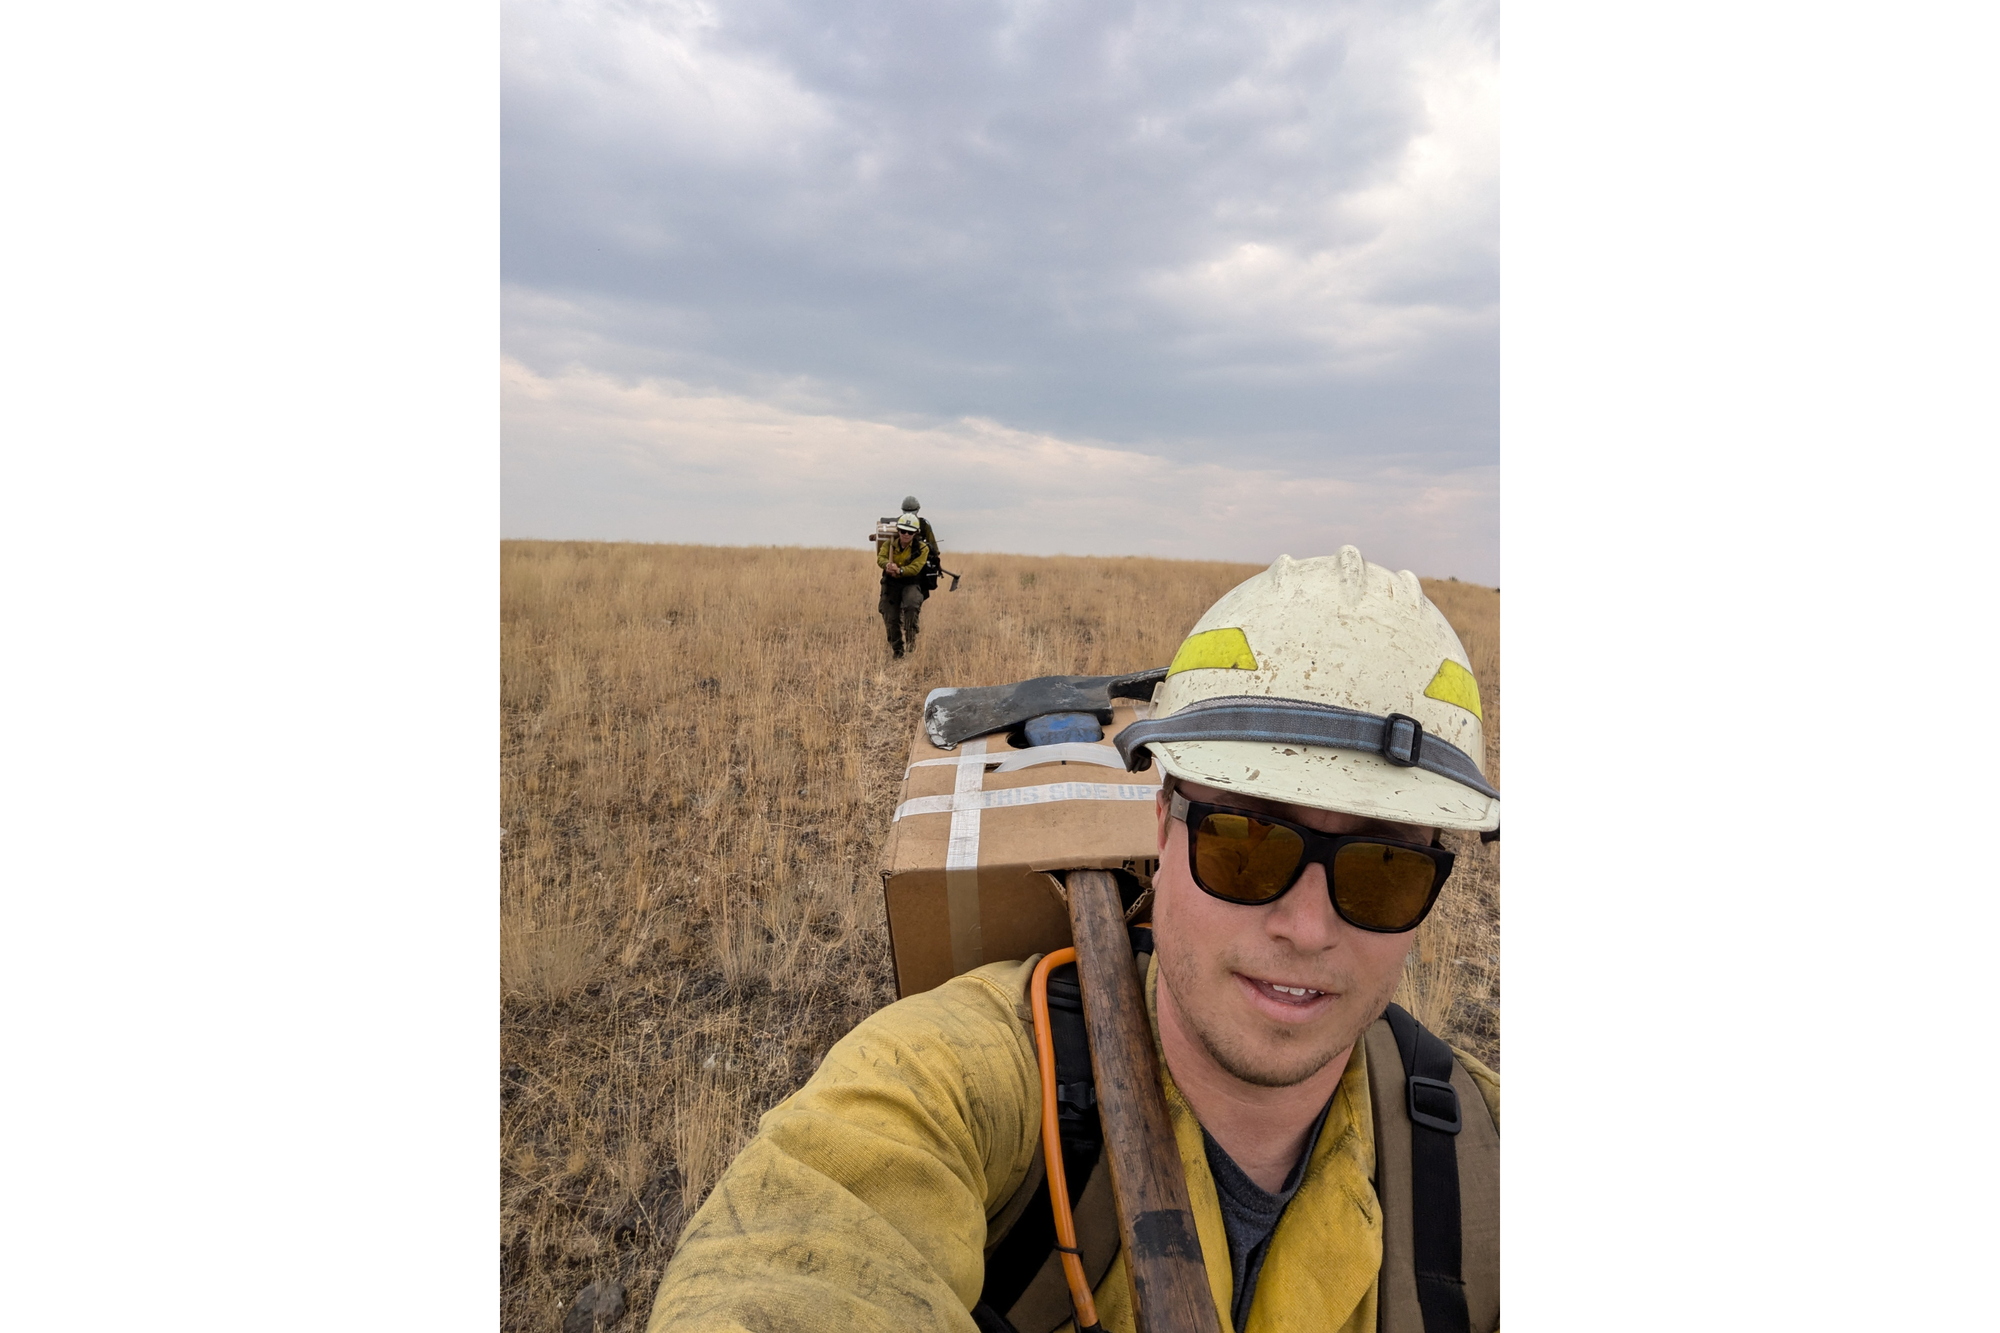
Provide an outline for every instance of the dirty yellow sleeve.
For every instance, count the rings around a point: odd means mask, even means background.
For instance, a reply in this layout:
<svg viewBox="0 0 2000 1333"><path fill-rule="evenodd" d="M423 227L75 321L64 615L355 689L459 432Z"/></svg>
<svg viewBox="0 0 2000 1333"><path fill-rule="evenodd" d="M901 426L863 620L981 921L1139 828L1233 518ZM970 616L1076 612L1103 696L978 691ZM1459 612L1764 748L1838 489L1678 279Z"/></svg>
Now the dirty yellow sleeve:
<svg viewBox="0 0 2000 1333"><path fill-rule="evenodd" d="M687 1225L656 1298L647 1331L794 1330L976 1330L968 1312L982 1288L987 1222L1025 1178L1038 1143L1039 1087L1025 1015L1017 1011L1029 962L990 965L878 1011L835 1045L805 1087L763 1116L758 1131Z"/></svg>

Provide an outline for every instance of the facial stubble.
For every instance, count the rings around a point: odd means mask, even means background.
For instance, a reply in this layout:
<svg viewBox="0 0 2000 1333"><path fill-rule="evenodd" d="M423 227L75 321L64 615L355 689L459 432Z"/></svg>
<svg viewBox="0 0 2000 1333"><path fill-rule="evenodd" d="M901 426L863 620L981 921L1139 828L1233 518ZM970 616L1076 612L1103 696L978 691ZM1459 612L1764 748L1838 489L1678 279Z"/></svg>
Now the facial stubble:
<svg viewBox="0 0 2000 1333"><path fill-rule="evenodd" d="M1199 990L1198 961L1170 947L1160 947L1157 953L1161 984L1170 988L1183 1026L1221 1070L1251 1086L1278 1088L1295 1086L1312 1077L1343 1052L1349 1050L1373 1020L1381 1015L1393 996L1400 973L1391 974L1379 988L1379 993L1365 998L1358 995L1356 978L1350 973L1340 975L1331 981L1344 1021L1329 1030L1308 1049L1302 1045L1316 1035L1288 1026L1267 1023L1264 1028L1281 1050L1293 1049L1295 1057L1281 1064L1282 1055L1266 1058L1229 1032L1199 1006L1186 1001ZM1221 971L1222 987L1234 987L1237 968L1224 964ZM1344 1003L1362 998L1358 1007Z"/></svg>

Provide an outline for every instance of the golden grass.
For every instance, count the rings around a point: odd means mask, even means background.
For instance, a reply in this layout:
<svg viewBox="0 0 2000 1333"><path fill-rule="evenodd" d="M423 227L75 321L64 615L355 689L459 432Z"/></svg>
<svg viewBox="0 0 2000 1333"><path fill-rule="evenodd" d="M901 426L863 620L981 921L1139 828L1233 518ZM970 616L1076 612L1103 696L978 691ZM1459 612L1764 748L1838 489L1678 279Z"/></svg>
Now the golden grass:
<svg viewBox="0 0 2000 1333"><path fill-rule="evenodd" d="M509 1329L556 1330L563 1305L589 1280L623 1280L641 1318L683 1222L769 1106L796 1087L835 1040L893 994L877 862L923 693L936 685L995 683L1054 673L1111 674L1165 663L1199 613L1258 566L1169 561L951 554L962 587L930 598L913 656L891 661L876 607L872 552L510 542L502 548L502 1324ZM1419 1015L1497 1064L1497 919L1497 851L1461 837L1462 878L1419 934L1405 986ZM1472 652L1497 747L1497 594L1468 585L1426 583Z"/></svg>
<svg viewBox="0 0 2000 1333"><path fill-rule="evenodd" d="M551 1003L569 999L584 987L601 960L607 941L603 935L578 922L536 927L521 913L503 918L500 943L502 997L509 1001Z"/></svg>

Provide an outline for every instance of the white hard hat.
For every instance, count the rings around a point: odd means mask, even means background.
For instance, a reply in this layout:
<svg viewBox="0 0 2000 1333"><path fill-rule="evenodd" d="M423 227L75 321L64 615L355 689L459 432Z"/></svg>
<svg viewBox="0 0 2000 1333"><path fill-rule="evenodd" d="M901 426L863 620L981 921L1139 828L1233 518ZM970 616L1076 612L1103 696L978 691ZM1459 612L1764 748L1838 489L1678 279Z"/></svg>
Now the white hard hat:
<svg viewBox="0 0 2000 1333"><path fill-rule="evenodd" d="M895 526L901 531L914 533L921 531L921 521L913 514L905 513L897 521Z"/></svg>
<svg viewBox="0 0 2000 1333"><path fill-rule="evenodd" d="M1464 830L1492 830L1499 826L1499 794L1485 779L1483 715L1471 664L1455 632L1408 571L1393 574L1346 545L1333 556L1296 560L1286 556L1223 596L1194 626L1154 693L1150 719L1128 726L1117 741L1129 764L1144 765L1143 746L1176 778L1278 801L1412 824Z"/></svg>

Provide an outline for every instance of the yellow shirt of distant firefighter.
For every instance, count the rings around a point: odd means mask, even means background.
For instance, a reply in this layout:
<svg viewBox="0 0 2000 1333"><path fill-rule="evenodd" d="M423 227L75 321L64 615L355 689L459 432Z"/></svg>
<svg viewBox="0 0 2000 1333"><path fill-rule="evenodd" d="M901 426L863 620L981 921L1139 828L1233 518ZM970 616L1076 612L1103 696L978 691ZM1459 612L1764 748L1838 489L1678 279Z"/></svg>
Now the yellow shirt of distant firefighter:
<svg viewBox="0 0 2000 1333"><path fill-rule="evenodd" d="M916 541L912 534L899 534L894 543L885 541L878 544L878 566L891 571L898 577L909 577L921 572L928 555L927 545Z"/></svg>

